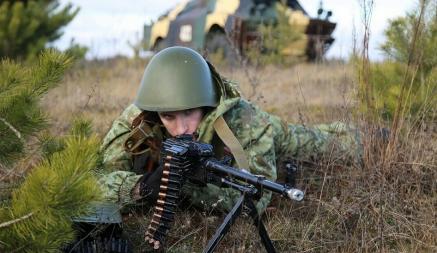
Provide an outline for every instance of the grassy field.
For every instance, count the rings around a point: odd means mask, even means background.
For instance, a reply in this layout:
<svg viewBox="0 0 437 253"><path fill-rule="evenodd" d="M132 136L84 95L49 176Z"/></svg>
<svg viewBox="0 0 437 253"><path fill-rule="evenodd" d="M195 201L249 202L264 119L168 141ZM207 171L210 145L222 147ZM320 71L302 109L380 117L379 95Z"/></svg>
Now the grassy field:
<svg viewBox="0 0 437 253"><path fill-rule="evenodd" d="M218 69L222 75L238 83L244 97L257 104L266 111L277 115L291 122L318 122L340 120L345 117L354 101L354 79L351 67L345 64L335 63L328 65L304 64L285 69L269 66L264 69L247 68L247 70L223 67ZM59 133L65 133L72 119L79 114L92 119L96 130L100 134L104 134L109 127L112 120L128 105L133 101L147 61L132 61L124 59L103 62L87 63L69 72L60 86L49 93L43 103L44 107L54 121L52 129Z"/></svg>
<svg viewBox="0 0 437 253"><path fill-rule="evenodd" d="M264 214L267 228L278 250L284 252L437 252L437 148L436 133L406 126L403 140L395 147L390 157L383 155L381 144L377 145L370 130L362 133L365 146L365 163L362 167L338 166L331 157L300 172L298 186L306 190L306 199L300 203L291 203L278 198L273 201L273 207ZM219 71L225 76L239 83L243 95L267 111L282 117L290 122L308 124L341 120L359 125L365 125L354 110L357 84L353 69L350 65L338 63L303 64L288 68L267 67L262 69L218 67ZM96 133L103 136L110 126L113 119L128 105L133 101L146 61L117 60L81 64L69 72L60 86L48 93L43 102L43 106L52 120L51 130L56 134L66 134L73 118L79 115L92 119ZM198 210L184 210L179 213L169 237L169 252L200 252L221 221L221 217L208 214ZM216 252L264 252L256 231L248 219L240 219ZM142 236L148 224L148 215L135 214L126 217L126 229L137 246L138 252L143 247Z"/></svg>

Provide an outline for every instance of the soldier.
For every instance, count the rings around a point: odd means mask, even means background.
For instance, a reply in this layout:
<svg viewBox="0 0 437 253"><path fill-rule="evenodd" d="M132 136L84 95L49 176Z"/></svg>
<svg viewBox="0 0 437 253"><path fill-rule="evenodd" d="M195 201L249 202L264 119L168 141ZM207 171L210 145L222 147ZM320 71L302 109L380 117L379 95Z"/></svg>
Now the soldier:
<svg viewBox="0 0 437 253"><path fill-rule="evenodd" d="M161 51L153 57L146 68L134 103L126 108L122 114L116 119L103 141L102 147L104 167L100 182L106 199L123 205L134 203L148 193L155 191L161 177L160 170L154 170L158 165L160 146L163 139L183 134L194 134L198 141L212 144L216 155L220 158L227 154L233 157L232 166L246 169L255 174L260 174L273 181L277 180L277 168L279 158L286 156L301 160L317 159L326 154L336 153L353 160L359 160L360 148L358 132L347 128L346 124L336 123L311 127L288 124L276 116L268 114L241 97L234 83L222 77L200 54L188 48L180 47L171 47ZM186 183L183 190L193 204L205 207L214 207L224 210L229 210L240 193L232 189L223 189L213 185L201 187ZM270 202L271 194L266 192L257 203L257 209L262 212Z"/></svg>

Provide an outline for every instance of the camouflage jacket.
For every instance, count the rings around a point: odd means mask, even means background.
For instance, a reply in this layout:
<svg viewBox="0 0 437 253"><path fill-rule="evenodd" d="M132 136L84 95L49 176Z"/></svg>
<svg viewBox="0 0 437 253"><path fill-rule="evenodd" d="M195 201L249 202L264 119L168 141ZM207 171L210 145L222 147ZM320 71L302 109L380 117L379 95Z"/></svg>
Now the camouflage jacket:
<svg viewBox="0 0 437 253"><path fill-rule="evenodd" d="M214 121L220 116L222 116L242 146L248 159L250 172L259 175L263 175L274 182L277 178L277 165L279 158L286 156L304 160L311 159L317 159L324 155L331 154L335 151L349 158L359 158L360 150L359 137L357 131L349 129L347 125L342 123L327 124L310 127L299 125L288 124L276 116L268 114L241 97L233 83L223 79L212 69L216 83L220 88L221 97L219 106L204 117L198 128L199 140L205 143L212 143L217 138L213 126ZM133 163L131 154L125 151L123 145L131 129L131 122L141 111L134 105L130 105L124 111L113 123L112 127L104 138L101 149L104 157L102 174L99 181L102 187L106 200L115 201L123 205L135 202L130 195L133 188L141 176L132 172ZM232 189L223 189L209 184L205 187L198 187L188 183L184 185L183 192L190 197L193 204L202 206L207 208L216 207L223 210L229 210L240 193ZM257 209L262 212L269 204L271 197L271 192L265 192L263 196L257 203Z"/></svg>

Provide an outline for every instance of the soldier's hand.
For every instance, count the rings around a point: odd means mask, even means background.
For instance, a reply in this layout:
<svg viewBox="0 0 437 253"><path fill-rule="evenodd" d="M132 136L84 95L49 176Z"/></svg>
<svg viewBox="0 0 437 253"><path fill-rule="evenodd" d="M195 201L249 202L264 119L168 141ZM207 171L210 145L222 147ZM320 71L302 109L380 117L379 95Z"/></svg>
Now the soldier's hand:
<svg viewBox="0 0 437 253"><path fill-rule="evenodd" d="M138 181L135 187L132 192L132 195L135 200L144 200L149 201L153 203L157 199L159 191L161 180L163 170L161 166L159 166L155 171L145 173Z"/></svg>

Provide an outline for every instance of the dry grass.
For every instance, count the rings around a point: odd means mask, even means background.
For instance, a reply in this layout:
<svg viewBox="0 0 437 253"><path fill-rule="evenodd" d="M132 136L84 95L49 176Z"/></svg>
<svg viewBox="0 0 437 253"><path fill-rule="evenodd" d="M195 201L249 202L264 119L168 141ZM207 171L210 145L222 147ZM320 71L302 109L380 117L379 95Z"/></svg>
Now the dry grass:
<svg viewBox="0 0 437 253"><path fill-rule="evenodd" d="M226 77L239 83L243 96L255 103L268 112L275 114L291 122L303 121L308 122L316 122L338 120L342 119L344 114L338 112L345 112L352 104L354 81L351 67L345 64L335 63L331 65L301 64L291 68L285 69L270 66L264 69L258 69L248 68L247 73L239 68L219 68L220 72ZM72 119L79 114L92 119L97 132L101 135L105 133L113 119L129 104L133 101L147 61L133 61L125 59L118 59L105 62L84 63L68 73L59 87L51 91L43 101L43 105L53 122L52 130L58 134L65 133ZM254 89L253 79L260 84Z"/></svg>
<svg viewBox="0 0 437 253"><path fill-rule="evenodd" d="M410 127L404 130L403 138L394 149L394 153L387 162L384 156L383 144L376 142L372 134L364 135L365 150L367 155L366 164L361 168L336 165L331 157L306 169L301 173L298 185L306 190L306 199L301 203L291 203L278 198L274 200L275 209L266 212L265 218L269 232L278 250L284 252L437 252L437 141L435 132L427 132L422 129ZM218 68L224 75L239 82L243 94L266 110L293 122L316 122L338 120L350 121L356 86L352 67L336 63L321 65L305 64L286 69L271 67L263 69L245 69ZM133 100L146 62L136 62L120 59L115 61L88 63L70 72L60 86L48 94L42 104L53 120L52 130L57 134L65 133L73 117L78 114L92 118L96 132L102 135L109 129L112 120ZM222 219L196 210L181 210L177 217L174 227L169 236L170 252L200 252ZM217 252L264 252L256 231L248 219L241 219L218 248ZM138 251L143 248L142 234L148 224L147 215L134 215L126 218L126 229L137 246Z"/></svg>
<svg viewBox="0 0 437 253"><path fill-rule="evenodd" d="M146 62L138 61L132 61L124 59L110 60L112 61L82 63L68 73L59 87L52 90L46 96L42 104L53 121L51 129L57 134L65 133L68 129L73 118L79 115L83 116L92 120L97 133L101 135L107 131L111 123L121 112L126 107L132 102L138 87Z"/></svg>
<svg viewBox="0 0 437 253"><path fill-rule="evenodd" d="M353 72L350 65L335 62L324 64L302 64L287 68L280 68L273 66L268 66L265 68L258 68L248 67L247 71L226 69L222 72L228 78L238 81L244 96L257 104L267 111L275 114L291 122L303 121L302 116L304 116L305 121L316 122L336 120L340 120L344 115L339 115L336 113L350 107L353 102L353 95L354 83Z"/></svg>

